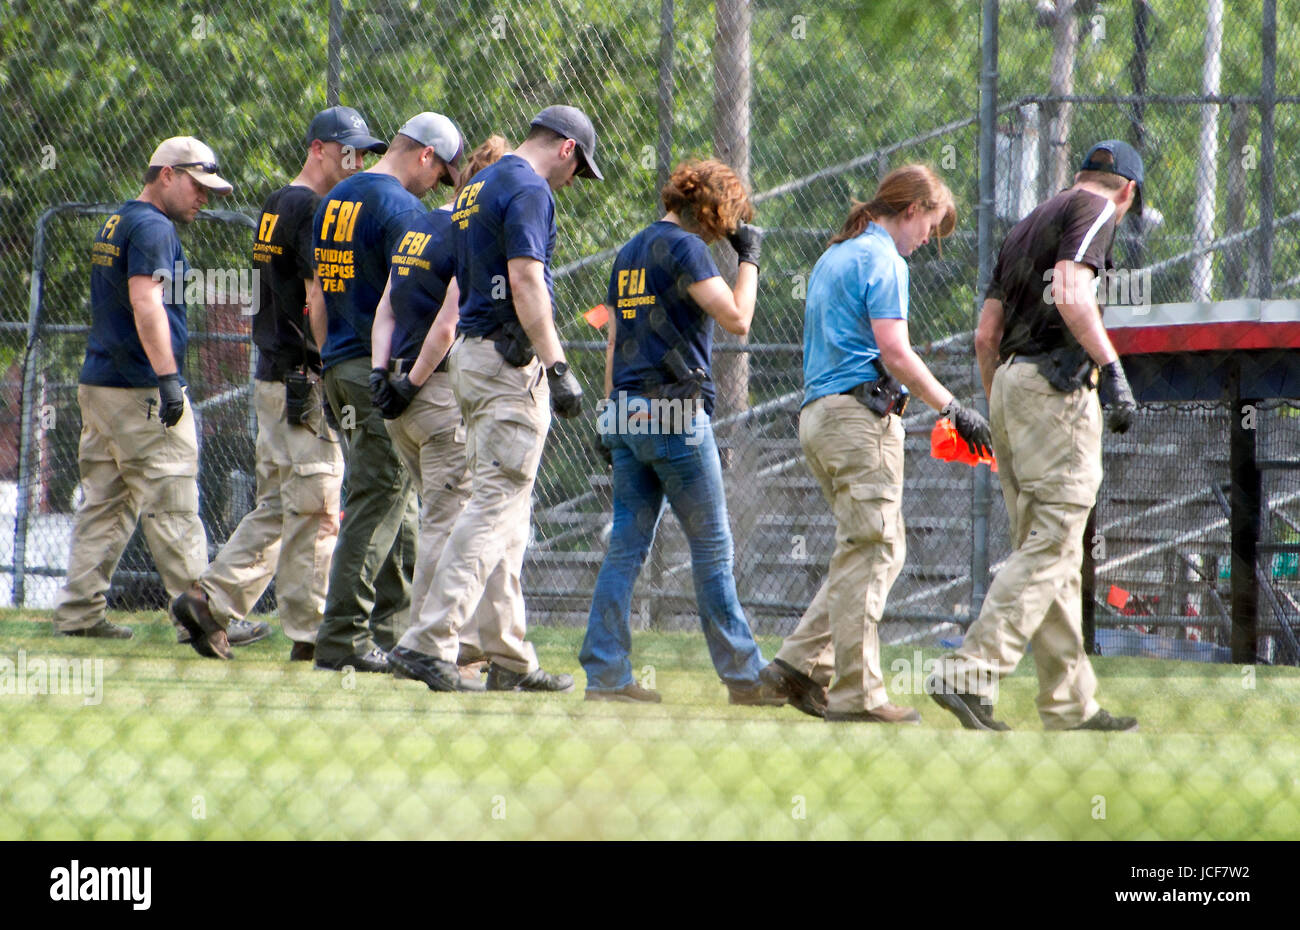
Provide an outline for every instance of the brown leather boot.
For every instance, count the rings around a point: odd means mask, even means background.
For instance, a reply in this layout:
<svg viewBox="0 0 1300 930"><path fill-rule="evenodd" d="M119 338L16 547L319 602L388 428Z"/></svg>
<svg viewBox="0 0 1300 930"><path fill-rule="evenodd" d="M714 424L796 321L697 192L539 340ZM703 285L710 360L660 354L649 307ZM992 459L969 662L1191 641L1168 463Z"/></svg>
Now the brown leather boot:
<svg viewBox="0 0 1300 930"><path fill-rule="evenodd" d="M189 589L177 597L171 604L171 613L190 635L189 644L203 657L229 660L232 656L226 630L215 620L209 608L207 596L197 584L193 584Z"/></svg>

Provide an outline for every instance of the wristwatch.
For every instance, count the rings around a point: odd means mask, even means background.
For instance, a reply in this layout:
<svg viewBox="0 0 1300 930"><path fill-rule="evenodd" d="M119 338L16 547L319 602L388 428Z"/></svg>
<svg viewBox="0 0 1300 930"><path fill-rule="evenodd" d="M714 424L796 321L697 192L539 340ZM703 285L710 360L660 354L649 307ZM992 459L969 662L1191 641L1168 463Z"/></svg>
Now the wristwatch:
<svg viewBox="0 0 1300 930"><path fill-rule="evenodd" d="M564 361L557 361L548 370L548 374L558 378L562 377L568 373L569 369L569 365Z"/></svg>

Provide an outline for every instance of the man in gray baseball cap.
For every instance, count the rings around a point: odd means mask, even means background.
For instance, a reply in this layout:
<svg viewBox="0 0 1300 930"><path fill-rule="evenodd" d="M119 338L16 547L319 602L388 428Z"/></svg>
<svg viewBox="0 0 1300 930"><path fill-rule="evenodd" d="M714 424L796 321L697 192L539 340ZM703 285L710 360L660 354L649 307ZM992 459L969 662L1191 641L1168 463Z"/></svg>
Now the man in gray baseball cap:
<svg viewBox="0 0 1300 930"><path fill-rule="evenodd" d="M309 147L314 140L325 142L337 142L361 151L370 151L381 155L387 151L389 144L369 134L367 123L357 110L344 106L333 106L317 113L310 123L306 141Z"/></svg>
<svg viewBox="0 0 1300 930"><path fill-rule="evenodd" d="M544 109L533 118L530 125L534 127L540 126L550 130L565 138L574 140L580 155L580 165L576 172L577 176L597 180L604 180L595 160L596 135L592 122L584 112L577 108L565 105L554 105Z"/></svg>
<svg viewBox="0 0 1300 930"><path fill-rule="evenodd" d="M444 163L447 170L439 176L439 182L454 188L459 185L461 160L465 148L463 136L453 122L442 114L426 111L411 118L398 130L398 135L406 137L424 147L432 148L436 156Z"/></svg>

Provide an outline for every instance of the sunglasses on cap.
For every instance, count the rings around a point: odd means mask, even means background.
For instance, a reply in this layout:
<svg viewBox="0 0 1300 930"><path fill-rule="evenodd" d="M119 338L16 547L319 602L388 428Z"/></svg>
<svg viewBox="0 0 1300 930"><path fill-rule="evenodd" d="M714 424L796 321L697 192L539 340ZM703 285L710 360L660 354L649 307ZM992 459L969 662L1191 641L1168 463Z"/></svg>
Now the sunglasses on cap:
<svg viewBox="0 0 1300 930"><path fill-rule="evenodd" d="M190 163L183 163L171 165L170 167L177 168L198 168L207 173L218 174L219 170L218 164L214 162L192 162Z"/></svg>

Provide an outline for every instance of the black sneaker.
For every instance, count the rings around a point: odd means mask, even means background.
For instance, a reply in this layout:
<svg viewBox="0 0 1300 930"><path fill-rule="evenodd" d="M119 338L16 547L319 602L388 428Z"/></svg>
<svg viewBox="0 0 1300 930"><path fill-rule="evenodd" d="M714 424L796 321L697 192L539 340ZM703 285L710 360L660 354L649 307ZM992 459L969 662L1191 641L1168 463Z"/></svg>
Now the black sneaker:
<svg viewBox="0 0 1300 930"><path fill-rule="evenodd" d="M133 629L116 624L106 618L89 627L70 630L62 630L56 631L57 635L64 636L113 639L131 639L133 635Z"/></svg>
<svg viewBox="0 0 1300 930"><path fill-rule="evenodd" d="M827 691L810 678L779 659L774 659L761 670L759 676L764 687L772 692L783 696L790 705L806 714L820 718L825 716L827 705Z"/></svg>
<svg viewBox="0 0 1300 930"><path fill-rule="evenodd" d="M376 646L362 656L351 655L336 659L322 658L318 655L314 661L314 669L321 670L339 671L350 667L360 672L387 673L391 671L387 655Z"/></svg>
<svg viewBox="0 0 1300 930"><path fill-rule="evenodd" d="M574 689L574 681L571 675L565 674L553 675L538 668L527 674L511 671L493 662L489 667L486 682L486 691L529 691L553 693L567 693Z"/></svg>
<svg viewBox="0 0 1300 930"><path fill-rule="evenodd" d="M993 718L990 709L981 698L977 696L953 691L947 687L937 674L931 674L925 681L925 691L937 704L955 715L963 727L967 729L990 731L1010 731L1009 726Z"/></svg>
<svg viewBox="0 0 1300 930"><path fill-rule="evenodd" d="M1082 724L1069 729L1076 731L1087 730L1109 732L1131 732L1139 730L1138 721L1133 717L1114 717L1103 708Z"/></svg>
<svg viewBox="0 0 1300 930"><path fill-rule="evenodd" d="M616 690L596 690L588 689L585 693L585 700L592 701L638 702L643 703L662 703L661 694L655 690L642 688L634 682Z"/></svg>
<svg viewBox="0 0 1300 930"><path fill-rule="evenodd" d="M395 677L412 679L424 682L430 690L441 692L484 691L483 682L465 678L460 673L456 665L417 651L398 646L389 653L389 658Z"/></svg>
<svg viewBox="0 0 1300 930"><path fill-rule="evenodd" d="M291 648L289 659L290 662L309 661L314 661L315 647L314 643L294 642Z"/></svg>
<svg viewBox="0 0 1300 930"><path fill-rule="evenodd" d="M182 628L178 632L178 642L189 645L200 655L207 658L230 660L232 656L227 632L215 619L210 611L206 595L197 585L193 585L170 604L170 612Z"/></svg>
<svg viewBox="0 0 1300 930"><path fill-rule="evenodd" d="M227 628L227 635L231 646L243 646L256 642L269 636L271 632L269 623L262 621L253 622L245 619L232 619Z"/></svg>

